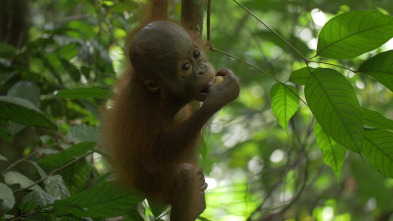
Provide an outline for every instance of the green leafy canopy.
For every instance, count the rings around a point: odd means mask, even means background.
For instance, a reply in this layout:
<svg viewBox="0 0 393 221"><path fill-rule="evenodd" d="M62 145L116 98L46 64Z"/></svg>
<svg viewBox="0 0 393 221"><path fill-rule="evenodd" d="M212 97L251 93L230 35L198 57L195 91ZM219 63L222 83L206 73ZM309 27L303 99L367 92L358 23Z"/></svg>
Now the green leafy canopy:
<svg viewBox="0 0 393 221"><path fill-rule="evenodd" d="M393 17L379 13L375 11L352 11L344 13L333 18L326 23L322 29L318 38L317 55L329 58L344 59L353 58L369 51L376 49L393 37Z"/></svg>
<svg viewBox="0 0 393 221"><path fill-rule="evenodd" d="M361 151L363 136L363 121L359 103L355 92L351 85L343 75L332 69L316 69L308 78L304 89L306 99L309 107L315 117L328 136L332 137L336 142L353 151L357 152Z"/></svg>

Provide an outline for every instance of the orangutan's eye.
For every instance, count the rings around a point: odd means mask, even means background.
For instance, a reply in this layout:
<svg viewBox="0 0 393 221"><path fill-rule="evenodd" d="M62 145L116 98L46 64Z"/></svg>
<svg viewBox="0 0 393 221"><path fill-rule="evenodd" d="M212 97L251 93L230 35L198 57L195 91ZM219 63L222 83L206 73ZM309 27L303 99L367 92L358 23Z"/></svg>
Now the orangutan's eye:
<svg viewBox="0 0 393 221"><path fill-rule="evenodd" d="M193 53L193 57L196 58L198 58L200 55L201 54L199 49L195 49Z"/></svg>
<svg viewBox="0 0 393 221"><path fill-rule="evenodd" d="M182 67L184 71L186 71L190 69L191 65L189 62L185 62L183 65L183 67Z"/></svg>

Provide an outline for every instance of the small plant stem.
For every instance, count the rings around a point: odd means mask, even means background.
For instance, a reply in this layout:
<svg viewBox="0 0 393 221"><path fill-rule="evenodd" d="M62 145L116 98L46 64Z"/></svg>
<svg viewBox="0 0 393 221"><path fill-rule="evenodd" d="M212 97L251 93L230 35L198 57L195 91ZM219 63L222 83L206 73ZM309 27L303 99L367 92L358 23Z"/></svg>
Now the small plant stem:
<svg viewBox="0 0 393 221"><path fill-rule="evenodd" d="M319 61L311 61L308 63L312 63L323 64L328 65L336 67L350 71L350 72L357 73L358 71L353 70L349 68L347 68L343 66L338 65L325 62Z"/></svg>
<svg viewBox="0 0 393 221"><path fill-rule="evenodd" d="M30 188L39 183L44 181L59 171L71 165L80 160L93 153L94 152L88 152L83 155L71 161L56 169L49 173L49 175L45 177L38 180L32 184L28 186L15 191L14 190L14 194L25 190Z"/></svg>
<svg viewBox="0 0 393 221"><path fill-rule="evenodd" d="M266 75L271 78L277 82L281 84L285 87L290 91L293 93L292 90L289 89L288 86L279 80L274 76L259 68L254 65L251 64L245 61L230 54L226 52L220 50L213 47L211 43L210 42L210 47L212 51L218 52L232 58L245 64L249 66ZM303 103L307 105L307 103L301 98L297 95L295 94Z"/></svg>
<svg viewBox="0 0 393 221"><path fill-rule="evenodd" d="M248 9L237 1L235 0L233 0L233 1L245 10L259 22L269 30L273 33L279 38L287 45L293 50L300 56L302 57L302 58L306 63L306 64L310 61L293 46L279 34L269 26L266 24L254 14Z"/></svg>
<svg viewBox="0 0 393 221"><path fill-rule="evenodd" d="M1 176L2 175L9 170L18 164L28 159L34 155L40 150L38 149L34 150L33 152L26 156L20 159L19 159L10 165L5 169L1 172Z"/></svg>

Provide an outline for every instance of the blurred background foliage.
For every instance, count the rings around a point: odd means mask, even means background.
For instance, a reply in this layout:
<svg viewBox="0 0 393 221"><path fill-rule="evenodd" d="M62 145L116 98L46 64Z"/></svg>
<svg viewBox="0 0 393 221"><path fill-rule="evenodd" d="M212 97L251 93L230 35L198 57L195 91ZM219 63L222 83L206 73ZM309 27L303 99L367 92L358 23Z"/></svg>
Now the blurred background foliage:
<svg viewBox="0 0 393 221"><path fill-rule="evenodd" d="M207 209L202 215L211 220L385 220L393 220L393 180L382 176L358 154L348 154L339 178L323 162L313 134L314 121L310 112L301 105L286 131L279 126L271 109L270 89L276 81L248 65L216 52L208 52L209 58L216 69L227 68L234 70L241 80L241 94L237 100L224 108L217 114L204 140L204 156L200 163L205 170L209 187L207 191ZM0 141L0 154L9 160L0 160L0 173L10 164L26 156L35 161L48 154L65 149L71 145L85 141L99 142L100 109L105 103L106 96L81 99L72 99L55 96L60 90L88 87L112 90L116 77L122 74L125 60L123 51L127 35L136 25L142 11L143 0L0 0L0 95L27 99L43 112L47 118L58 126L54 130L26 126L12 122L0 122L8 130L10 142ZM213 0L211 14L212 18L211 36L214 47L233 55L267 72L282 82L286 82L292 71L304 66L304 61L278 38L231 0ZM393 1L387 0L241 0L243 4L309 58L315 55L316 39L323 24L334 15L351 10L373 9L386 13L393 12ZM388 118L393 119L393 93L371 78L345 71L346 75L358 90L361 106L377 111ZM83 185L70 187L71 195L91 186L95 178L93 167L103 174L111 170L98 154L94 154L86 163L77 167ZM361 59L371 57L375 51L356 59L348 60L322 60L349 68L359 66ZM16 164L16 169L33 180L40 179L35 169L28 163ZM180 14L180 1L172 0L171 13L176 20ZM393 42L389 41L379 51L393 49ZM65 180L70 186L74 180ZM23 195L16 195L18 201ZM60 174L65 177L67 170ZM17 216L17 208L13 213Z"/></svg>

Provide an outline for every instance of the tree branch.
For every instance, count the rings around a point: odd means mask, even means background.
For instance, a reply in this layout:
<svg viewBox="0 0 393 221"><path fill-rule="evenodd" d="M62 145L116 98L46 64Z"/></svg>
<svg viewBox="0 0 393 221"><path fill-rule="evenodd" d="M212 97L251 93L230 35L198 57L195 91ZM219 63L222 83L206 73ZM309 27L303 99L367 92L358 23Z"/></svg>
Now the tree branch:
<svg viewBox="0 0 393 221"><path fill-rule="evenodd" d="M93 153L94 152L88 152L83 155L71 161L56 169L49 173L49 175L45 177L40 179L32 184L24 188L22 188L18 190L14 191L14 195L15 194L19 192L23 191L30 188L39 183L44 181L59 171L71 165L80 160Z"/></svg>
<svg viewBox="0 0 393 221"><path fill-rule="evenodd" d="M205 0L182 0L181 7L181 25L185 27L185 28L194 32L202 39L203 27L204 12Z"/></svg>

